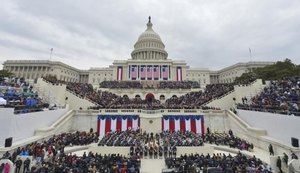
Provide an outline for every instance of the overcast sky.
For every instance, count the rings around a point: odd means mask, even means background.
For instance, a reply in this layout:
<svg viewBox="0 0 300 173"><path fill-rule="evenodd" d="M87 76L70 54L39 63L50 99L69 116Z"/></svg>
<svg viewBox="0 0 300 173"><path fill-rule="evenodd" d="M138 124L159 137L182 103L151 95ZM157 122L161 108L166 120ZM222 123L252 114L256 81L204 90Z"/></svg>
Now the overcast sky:
<svg viewBox="0 0 300 173"><path fill-rule="evenodd" d="M135 42L140 34L145 31L149 14L152 18L153 28L161 37L171 60L184 60L192 67L216 70L239 62L258 61L278 61L287 58L300 65L300 0L197 0L193 1L189 0L135 0L24 0L1 0L0 11L0 62L2 63L6 60L29 59L37 59L50 60L50 49L53 48L52 60L60 61L80 69L88 69L92 67L106 67L112 64L113 60L122 60L129 59ZM249 47L252 53L252 58L250 58Z"/></svg>

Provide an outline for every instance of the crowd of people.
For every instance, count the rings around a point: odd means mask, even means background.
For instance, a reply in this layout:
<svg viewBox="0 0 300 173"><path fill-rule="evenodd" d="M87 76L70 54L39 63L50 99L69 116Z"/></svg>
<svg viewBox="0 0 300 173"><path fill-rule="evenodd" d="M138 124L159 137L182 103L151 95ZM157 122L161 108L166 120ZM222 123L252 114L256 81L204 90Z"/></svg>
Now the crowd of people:
<svg viewBox="0 0 300 173"><path fill-rule="evenodd" d="M194 81L160 81L155 85L148 85L150 84L146 82L134 81L102 81L100 84L100 88L123 89L127 89L134 88L132 89L151 88L170 89L183 89L200 88L200 84L198 82Z"/></svg>
<svg viewBox="0 0 300 173"><path fill-rule="evenodd" d="M196 88L200 88L200 84L198 82L194 81L160 81L158 87L158 88L163 89L187 89Z"/></svg>
<svg viewBox="0 0 300 173"><path fill-rule="evenodd" d="M236 148L240 150L243 150L252 151L254 147L252 143L249 142L234 135L232 131L230 130L228 134L224 133L206 133L204 136L204 142L212 144L221 145L225 145L230 147L231 148Z"/></svg>
<svg viewBox="0 0 300 173"><path fill-rule="evenodd" d="M80 146L98 142L98 135L91 129L89 133L84 131L80 132L78 131L71 133L63 133L56 135L54 135L48 139L40 142L35 142L19 148L11 153L10 152L6 152L1 159L8 159L12 161L16 167L17 173L20 169L23 164L24 170L20 172L27 171L34 173L51 172L58 173L67 173L71 172L78 173L82 173L89 172L94 173L98 172L109 173L113 171L135 173L139 172L140 162L139 158L133 157L127 158L123 156L119 155L100 155L91 153L85 154L84 152L83 156L78 156L70 154L65 154L65 147L76 146ZM30 160L26 159L24 162L20 159L17 159L18 154L20 156L32 156L36 161L31 170L29 170Z"/></svg>
<svg viewBox="0 0 300 173"><path fill-rule="evenodd" d="M198 154L182 155L177 158L166 158L165 161L168 169L173 169L174 173L197 173L201 170L204 172L210 172L209 170L216 172L225 172L229 173L234 172L240 173L251 172L264 172L271 173L272 171L269 165L265 165L259 158L254 157L248 157L239 152L236 156L221 154L214 154L212 155L208 154L206 155L202 154Z"/></svg>
<svg viewBox="0 0 300 173"><path fill-rule="evenodd" d="M147 109L151 106L152 109L156 108L160 106L160 102L157 100L152 100L151 105L145 100L141 98L131 98L119 96L111 92L105 91L100 90L96 91L91 84L77 83L68 83L66 88L80 97L85 98L94 102L98 105L90 108L93 109L109 108L112 109Z"/></svg>
<svg viewBox="0 0 300 173"><path fill-rule="evenodd" d="M137 81L102 81L100 84L100 88L106 88L117 89L115 88L122 89L126 89L135 88L133 89L143 88L143 86L141 82Z"/></svg>
<svg viewBox="0 0 300 173"><path fill-rule="evenodd" d="M203 146L204 143L208 143L218 145L226 145L232 148L236 148L240 150L246 150L251 151L254 145L234 135L231 129L228 134L224 133L210 133L208 127L208 133L204 134L196 134L192 132L188 131L164 131L160 133L153 133L141 132L141 129L135 130L117 131L108 133L102 138L98 144L100 146L130 146L130 152L131 156L146 157L153 158L172 157L176 157L177 147L187 146L191 147L196 146Z"/></svg>
<svg viewBox="0 0 300 173"><path fill-rule="evenodd" d="M153 134L153 133L142 132L139 130L127 130L125 131L120 131L110 132L108 133L100 140L99 145L102 146L106 145L107 146L134 146L136 145L144 147L145 146L149 147L152 146L199 146L203 145L202 135L200 134L196 134L192 132L188 131L180 131L174 132L168 131L164 131L160 133Z"/></svg>
<svg viewBox="0 0 300 173"><path fill-rule="evenodd" d="M209 84L211 85L207 85L205 91L191 92L179 97L173 97L166 100L164 107L170 109L201 109L203 105L204 104L214 99L222 96L233 90L234 88L232 84Z"/></svg>
<svg viewBox="0 0 300 173"><path fill-rule="evenodd" d="M1 100L0 105L1 107L10 108L14 108L14 113L17 114L35 112L42 111L46 108L49 108L49 104L45 102L39 97L37 92L33 92L33 86L30 85L24 81L18 79L16 83L16 81L10 82L2 82L0 85L0 98Z"/></svg>
<svg viewBox="0 0 300 173"><path fill-rule="evenodd" d="M183 108L188 109L199 109L203 107L205 109L210 108L202 105L211 100L222 96L234 89L233 84L213 84L207 85L204 91L201 90L197 92L191 92L179 97L172 97L168 99L162 104L159 100L155 99L151 100L151 101L143 99L139 97L135 98L130 98L122 96L119 96L113 93L107 91L97 90L90 84L85 83L81 83L67 82L67 89L74 93L80 97L90 100L98 105L90 108L93 109L109 108L112 109L179 109ZM99 87L106 88L143 88L142 82L134 81L102 81ZM190 88L200 88L199 83L195 82L187 81L175 82L177 81L160 81L157 87L166 89L169 88L181 88L185 89Z"/></svg>
<svg viewBox="0 0 300 173"><path fill-rule="evenodd" d="M300 79L299 77L297 78L287 78L282 80L276 81L271 81L270 86L264 88L262 92L256 96L246 103L242 104L238 104L237 107L240 109L244 109L258 111L264 111L283 114L300 116L299 105L300 107Z"/></svg>
<svg viewBox="0 0 300 173"><path fill-rule="evenodd" d="M256 82L256 77L248 77L248 78L241 80L236 80L234 81L234 85L248 85L254 82L255 80Z"/></svg>
<svg viewBox="0 0 300 173"><path fill-rule="evenodd" d="M130 158L117 154L103 155L99 154L90 152L82 156L78 156L74 154L60 154L60 156L52 162L43 162L40 167L32 167L32 173L43 173L47 172L60 173L94 173L98 172L105 173L117 172L122 173L138 173L140 169L140 160L137 158Z"/></svg>
<svg viewBox="0 0 300 173"><path fill-rule="evenodd" d="M117 109L160 109L173 109L186 108L184 109L202 108L203 104L213 99L221 96L233 90L233 86L229 84L216 84L208 85L205 91L193 92L187 94L178 98L179 97L174 97L167 99L165 103L161 105L160 101L155 99L151 101L151 106L147 100L140 98L134 98L122 97L107 91L103 91L99 90L98 91L94 90L91 84L75 83L68 83L67 88L73 92L81 97L91 100L98 105L92 109L106 108Z"/></svg>
<svg viewBox="0 0 300 173"><path fill-rule="evenodd" d="M18 147L13 153L6 152L3 156L3 158L5 158L10 159L14 164L18 155L25 156L32 156L38 160L38 161L42 161L44 160L46 156L52 155L55 157L58 152L63 153L66 146L83 145L87 145L93 143L97 143L98 141L98 134L92 131L88 132L82 131L83 132L78 131L71 133L72 132L57 134L59 135L54 135L48 139L47 140L43 140L40 142L34 142L22 147Z"/></svg>

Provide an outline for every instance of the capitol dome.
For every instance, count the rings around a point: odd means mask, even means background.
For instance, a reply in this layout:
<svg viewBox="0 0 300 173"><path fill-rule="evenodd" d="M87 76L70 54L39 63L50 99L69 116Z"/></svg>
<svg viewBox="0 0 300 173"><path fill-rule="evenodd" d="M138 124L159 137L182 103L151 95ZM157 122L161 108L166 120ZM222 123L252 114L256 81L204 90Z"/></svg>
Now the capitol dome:
<svg viewBox="0 0 300 173"><path fill-rule="evenodd" d="M152 28L153 24L151 22L151 18L149 15L149 20L147 24L147 28L139 37L137 41L134 46L134 51L131 53L132 59L139 60L163 60L167 59L168 54L167 53L164 49L165 49L165 46L160 37Z"/></svg>

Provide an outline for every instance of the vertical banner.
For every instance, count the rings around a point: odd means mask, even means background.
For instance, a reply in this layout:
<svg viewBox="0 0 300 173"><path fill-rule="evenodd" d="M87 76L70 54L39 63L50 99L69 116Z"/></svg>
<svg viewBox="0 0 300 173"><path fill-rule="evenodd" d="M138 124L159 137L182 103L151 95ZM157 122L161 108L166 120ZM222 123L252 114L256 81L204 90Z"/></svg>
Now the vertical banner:
<svg viewBox="0 0 300 173"><path fill-rule="evenodd" d="M169 67L164 65L162 68L162 76L163 80L168 80L169 74Z"/></svg>
<svg viewBox="0 0 300 173"><path fill-rule="evenodd" d="M163 115L162 120L162 130L165 131L167 130L172 131L190 131L195 133L200 134L204 133L204 119L203 115Z"/></svg>
<svg viewBox="0 0 300 173"><path fill-rule="evenodd" d="M147 76L147 80L152 80L152 65L147 65L147 74L146 72Z"/></svg>
<svg viewBox="0 0 300 173"><path fill-rule="evenodd" d="M131 70L130 75L132 80L136 80L138 76L138 74L137 70L138 70L136 65L132 65L131 68Z"/></svg>
<svg viewBox="0 0 300 173"><path fill-rule="evenodd" d="M169 129L170 131L174 131L175 129L175 119L172 115L169 119Z"/></svg>
<svg viewBox="0 0 300 173"><path fill-rule="evenodd" d="M177 67L177 81L182 81L182 68L181 67Z"/></svg>
<svg viewBox="0 0 300 173"><path fill-rule="evenodd" d="M140 77L140 65L138 65L137 69L138 75L138 80Z"/></svg>
<svg viewBox="0 0 300 173"><path fill-rule="evenodd" d="M139 123L139 119L141 119L137 116L133 116L132 119L132 129L135 130L139 128L140 127Z"/></svg>
<svg viewBox="0 0 300 173"><path fill-rule="evenodd" d="M166 116L162 118L163 120L163 128L164 126L163 130L165 131L169 130L169 120L170 118Z"/></svg>
<svg viewBox="0 0 300 173"><path fill-rule="evenodd" d="M117 127L117 117L116 116L112 116L111 121L111 131L114 132L116 131Z"/></svg>
<svg viewBox="0 0 300 173"><path fill-rule="evenodd" d="M121 131L125 131L129 128L127 128L128 121L126 116L123 116L121 122Z"/></svg>
<svg viewBox="0 0 300 173"><path fill-rule="evenodd" d="M154 80L158 80L159 78L159 66L158 65L154 65L153 70L153 76Z"/></svg>
<svg viewBox="0 0 300 173"><path fill-rule="evenodd" d="M190 117L186 117L185 122L185 130L187 131L191 131L191 118Z"/></svg>
<svg viewBox="0 0 300 173"><path fill-rule="evenodd" d="M118 66L117 71L117 80L120 81L122 80L123 71L123 67L122 66Z"/></svg>
<svg viewBox="0 0 300 173"><path fill-rule="evenodd" d="M181 131L185 132L186 130L185 121L185 117L181 117L180 120L180 131Z"/></svg>
<svg viewBox="0 0 300 173"><path fill-rule="evenodd" d="M101 139L106 133L110 132L119 131L126 131L127 129L131 129L135 130L139 129L140 125L139 120L140 122L140 119L138 115L98 115L97 120L97 132Z"/></svg>
<svg viewBox="0 0 300 173"><path fill-rule="evenodd" d="M145 65L141 65L140 70L140 78L141 80L145 80L146 78L146 66Z"/></svg>

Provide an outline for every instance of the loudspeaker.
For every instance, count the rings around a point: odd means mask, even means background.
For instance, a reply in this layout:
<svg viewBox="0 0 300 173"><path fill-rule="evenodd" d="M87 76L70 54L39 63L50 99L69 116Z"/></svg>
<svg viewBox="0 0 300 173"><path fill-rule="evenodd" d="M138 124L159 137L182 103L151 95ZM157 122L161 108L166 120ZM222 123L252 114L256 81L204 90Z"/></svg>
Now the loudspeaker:
<svg viewBox="0 0 300 173"><path fill-rule="evenodd" d="M12 146L12 142L13 138L11 136L10 138L6 138L5 141L5 147L11 147Z"/></svg>
<svg viewBox="0 0 300 173"><path fill-rule="evenodd" d="M299 147L299 140L296 138L292 137L291 139L291 143L293 147Z"/></svg>

